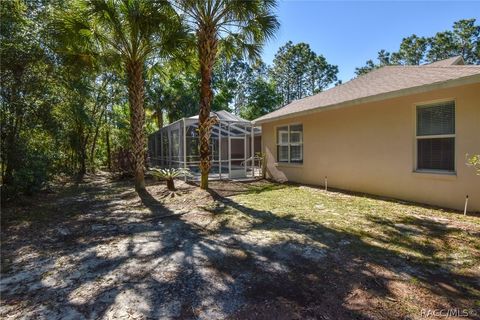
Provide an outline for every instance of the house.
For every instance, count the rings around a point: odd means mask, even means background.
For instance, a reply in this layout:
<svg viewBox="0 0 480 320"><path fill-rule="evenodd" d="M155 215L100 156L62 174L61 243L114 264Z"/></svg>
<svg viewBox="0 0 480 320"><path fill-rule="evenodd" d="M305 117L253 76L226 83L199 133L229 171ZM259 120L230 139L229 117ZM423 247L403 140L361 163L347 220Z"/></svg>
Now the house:
<svg viewBox="0 0 480 320"><path fill-rule="evenodd" d="M267 175L275 180L317 185L323 185L326 177L329 187L361 192L456 209L464 209L465 197L469 195L468 211L480 211L480 177L473 168L465 164L467 154L480 154L480 66L465 65L461 56L421 66L387 66L315 95L295 101L273 112L256 119L254 123L262 126L262 146L267 158Z"/></svg>

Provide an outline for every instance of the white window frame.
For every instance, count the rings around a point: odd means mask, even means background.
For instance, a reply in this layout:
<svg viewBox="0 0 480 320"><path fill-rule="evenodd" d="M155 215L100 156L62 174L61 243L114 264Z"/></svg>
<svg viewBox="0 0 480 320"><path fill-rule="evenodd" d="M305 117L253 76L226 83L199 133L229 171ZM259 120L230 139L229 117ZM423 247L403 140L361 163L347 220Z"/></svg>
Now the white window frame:
<svg viewBox="0 0 480 320"><path fill-rule="evenodd" d="M283 126L281 127L285 127L288 129L286 131L282 130L279 131L277 127L276 131L277 137L276 143L277 145L277 162L282 163L289 163L290 161L290 155L289 157L290 152L290 148L289 141L290 137L289 132L289 126L287 125L288 126ZM280 160L280 156L279 147L284 147L287 146L287 160ZM287 137L287 142L284 142L283 139L285 132Z"/></svg>
<svg viewBox="0 0 480 320"><path fill-rule="evenodd" d="M454 98L444 99L426 102L418 103L414 104L414 114L415 124L414 129L415 135L414 154L415 158L414 161L415 165L414 168L414 172L423 173L428 173L451 174L456 174L456 152L457 148L456 144L457 116L457 104ZM417 109L420 107L426 107L444 103L448 103L449 102L454 102L455 128L455 133L451 134L429 135L417 135L418 123ZM453 170L429 169L418 169L418 141L422 139L435 139L437 138L454 138L454 163Z"/></svg>
<svg viewBox="0 0 480 320"><path fill-rule="evenodd" d="M302 165L304 161L304 150L303 146L304 142L303 125L302 123L293 123L291 124L279 125L275 127L275 137L276 141L277 153L276 157L277 163L286 164L286 163L294 165ZM301 133L301 137L300 142L294 143L290 142L291 135L292 129L291 131L291 126L297 126L302 125L302 131L292 131L294 132ZM291 156L291 146L301 146L301 161L292 161ZM278 149L283 146L287 146L288 148L287 157L287 161L283 160L281 161L279 157L280 155ZM287 132L287 141L286 143L279 139L279 134L283 134ZM288 130L277 130L284 127Z"/></svg>

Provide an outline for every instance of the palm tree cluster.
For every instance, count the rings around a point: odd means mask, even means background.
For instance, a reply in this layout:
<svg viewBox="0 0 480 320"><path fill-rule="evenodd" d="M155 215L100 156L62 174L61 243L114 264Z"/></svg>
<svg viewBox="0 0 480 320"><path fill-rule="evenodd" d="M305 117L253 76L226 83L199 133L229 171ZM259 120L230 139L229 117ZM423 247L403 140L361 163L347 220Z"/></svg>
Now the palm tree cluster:
<svg viewBox="0 0 480 320"><path fill-rule="evenodd" d="M61 50L72 59L78 59L79 63L94 64L99 60L111 66L113 70L124 76L127 89L130 115L130 134L136 189L141 190L145 188L144 176L145 158L145 112L144 108L146 67L156 67L166 60L182 61L191 55L200 75L199 128L200 148L201 188L208 189L208 177L211 159L209 145L210 130L214 122L210 117L210 113L213 96L212 87L212 71L220 53L245 57L252 59L258 58L264 43L275 34L279 24L275 15L276 0L170 0L76 0L58 14L54 27L58 35Z"/></svg>

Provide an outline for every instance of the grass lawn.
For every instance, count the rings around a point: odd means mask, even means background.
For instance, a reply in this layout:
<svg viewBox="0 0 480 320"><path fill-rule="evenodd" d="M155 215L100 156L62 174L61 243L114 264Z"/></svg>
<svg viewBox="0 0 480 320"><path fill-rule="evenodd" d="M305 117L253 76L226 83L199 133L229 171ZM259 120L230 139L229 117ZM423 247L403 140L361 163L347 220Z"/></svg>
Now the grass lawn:
<svg viewBox="0 0 480 320"><path fill-rule="evenodd" d="M105 176L93 176L82 184L59 186L54 194L40 195L6 207L2 213L2 268L0 317L61 319L67 318L256 319L421 319L436 309L466 309L470 318L478 317L480 305L480 220L478 216L464 216L456 212L344 192L328 192L311 187L259 181L250 183L212 182L210 192L201 191L197 186L177 181L178 192L172 197L161 183L150 182L145 194L137 195L128 181L114 181Z"/></svg>
<svg viewBox="0 0 480 320"><path fill-rule="evenodd" d="M227 202L228 206L217 217L228 229L254 234L270 245L285 243L303 247L303 257L315 256L311 251L327 254L335 253L352 261L339 261L347 265L359 258L361 269L344 276L351 278L346 282L356 282L358 273L372 275L374 283L383 289L374 298L403 314L420 316L423 309L443 307L450 308L470 308L475 312L480 309L480 221L478 215L466 216L454 211L366 195L332 191L327 192L318 188L288 184L261 183L248 185L243 192L237 194L233 191ZM368 296L368 286L359 290ZM320 260L318 268L322 268L324 262Z"/></svg>
<svg viewBox="0 0 480 320"><path fill-rule="evenodd" d="M224 221L233 228L254 229L259 222L267 231L266 237L280 239L284 241L292 240L304 242L316 242L318 246L335 245L340 239L332 236L336 234L343 239L350 238L355 250L372 249L372 254L378 252L375 248L379 249L382 257L389 256L400 256L413 261L430 265L449 268L458 273L468 273L480 265L479 216L466 216L454 211L376 197L340 192L327 192L317 188L294 185L282 185L270 183L262 186L248 186L246 192L231 197L232 202ZM292 221L311 227L304 234L288 229ZM331 232L316 232L315 226L321 226Z"/></svg>

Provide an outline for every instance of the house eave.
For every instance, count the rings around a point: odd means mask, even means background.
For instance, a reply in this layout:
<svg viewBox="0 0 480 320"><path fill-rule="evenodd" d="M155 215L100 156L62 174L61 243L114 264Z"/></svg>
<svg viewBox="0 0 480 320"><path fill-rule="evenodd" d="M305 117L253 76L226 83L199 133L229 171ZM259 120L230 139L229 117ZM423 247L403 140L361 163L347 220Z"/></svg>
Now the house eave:
<svg viewBox="0 0 480 320"><path fill-rule="evenodd" d="M468 76L451 80L443 81L415 87L398 90L360 98L326 106L318 107L303 111L300 111L272 118L256 120L251 121L255 125L259 125L267 123L295 117L307 115L318 112L343 108L361 104L381 101L405 96L415 94L423 93L439 89L444 89L469 84L480 83L480 74L476 74L474 75Z"/></svg>

